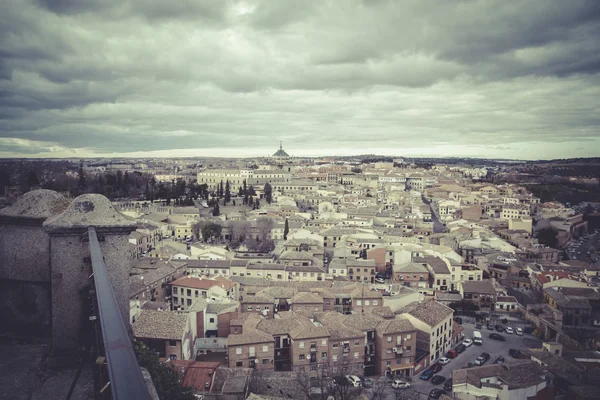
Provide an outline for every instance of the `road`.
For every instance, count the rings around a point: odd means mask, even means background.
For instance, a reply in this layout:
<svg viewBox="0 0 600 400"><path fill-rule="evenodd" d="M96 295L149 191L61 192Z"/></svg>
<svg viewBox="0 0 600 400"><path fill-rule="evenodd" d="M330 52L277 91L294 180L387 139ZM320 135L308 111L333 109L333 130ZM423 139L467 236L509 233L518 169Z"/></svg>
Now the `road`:
<svg viewBox="0 0 600 400"><path fill-rule="evenodd" d="M591 263L595 263L597 258L595 252L600 247L599 243L600 235L594 233L590 238L585 241L582 245L575 249L575 251L569 254L569 258L583 261ZM586 254L590 250L590 255Z"/></svg>
<svg viewBox="0 0 600 400"><path fill-rule="evenodd" d="M510 334L502 333L508 340L504 342L489 339L489 332L485 326L480 330L484 340L482 345L472 345L454 359L441 370L438 374L450 380L452 370L465 368L469 362L473 362L483 351L488 353L492 356L486 365L493 363L500 356L504 357L507 362L513 358L509 355L509 349L518 349L537 348L541 347L541 341L531 335L527 335L519 336L515 334ZM409 398L410 392L416 392L421 395L420 399L426 399L428 395L433 388L443 388L443 383L439 385L432 385L431 380L427 381L421 380L418 375L413 377L411 384L411 388L407 389L406 398ZM465 338L472 338L475 328L474 324L463 323ZM396 400L394 391L390 386L386 391L385 400Z"/></svg>
<svg viewBox="0 0 600 400"><path fill-rule="evenodd" d="M427 200L423 195L422 199L425 204L429 206L431 213L433 224L434 229L434 233L442 233L446 231L446 227L441 223L437 216L437 215L432 206L431 201Z"/></svg>

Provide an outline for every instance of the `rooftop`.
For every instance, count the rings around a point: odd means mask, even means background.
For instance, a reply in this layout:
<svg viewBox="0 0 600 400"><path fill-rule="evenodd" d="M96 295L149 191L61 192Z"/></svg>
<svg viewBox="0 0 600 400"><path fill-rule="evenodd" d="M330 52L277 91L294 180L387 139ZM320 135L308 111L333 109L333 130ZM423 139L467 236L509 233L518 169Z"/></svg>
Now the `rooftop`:
<svg viewBox="0 0 600 400"><path fill-rule="evenodd" d="M495 295L496 291L493 284L488 280L484 280L482 281L466 281L462 282L462 288L464 293L473 293L482 294Z"/></svg>
<svg viewBox="0 0 600 400"><path fill-rule="evenodd" d="M453 312L451 308L444 305L432 299L421 302L412 302L402 309L401 312L409 314L418 319L426 323L432 327L437 325L445 319L452 316Z"/></svg>
<svg viewBox="0 0 600 400"><path fill-rule="evenodd" d="M181 340L184 334L188 320L188 314L166 311L142 310L132 327L135 338L146 338L172 340Z"/></svg>

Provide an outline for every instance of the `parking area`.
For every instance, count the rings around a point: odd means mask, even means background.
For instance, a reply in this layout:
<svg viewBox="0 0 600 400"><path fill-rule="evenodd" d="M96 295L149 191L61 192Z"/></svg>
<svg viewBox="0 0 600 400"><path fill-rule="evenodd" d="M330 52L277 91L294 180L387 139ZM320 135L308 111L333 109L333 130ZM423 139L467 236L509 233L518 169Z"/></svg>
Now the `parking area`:
<svg viewBox="0 0 600 400"><path fill-rule="evenodd" d="M466 368L469 362L474 363L475 359L483 352L490 353L490 360L485 363L485 365L491 364L499 357L503 357L507 361L513 359L509 354L509 349L516 349L537 348L541 347L542 342L534 336L526 333L522 337L515 334L499 333L506 338L506 341L499 341L488 338L490 331L484 326L478 330L482 333L483 341L482 345L473 344L443 367L441 371L434 375L440 375L447 379L450 379L452 370ZM443 383L436 385L432 384L431 379L427 381L419 379L419 376L414 376L411 384L411 388L416 391L423 394L427 394L434 388L443 388ZM475 324L469 323L463 323L465 338L472 339L475 328Z"/></svg>

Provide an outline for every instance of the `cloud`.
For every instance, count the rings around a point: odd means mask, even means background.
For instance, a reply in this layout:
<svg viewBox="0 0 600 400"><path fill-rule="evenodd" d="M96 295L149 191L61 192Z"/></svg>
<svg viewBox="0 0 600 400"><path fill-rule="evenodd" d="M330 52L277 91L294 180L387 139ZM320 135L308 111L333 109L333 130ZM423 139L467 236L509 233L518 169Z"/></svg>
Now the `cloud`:
<svg viewBox="0 0 600 400"><path fill-rule="evenodd" d="M228 0L155 2L106 0L94 2L59 0L13 1L0 16L0 153L28 156L75 151L84 156L154 152L177 155L184 149L226 154L250 154L253 148L262 155L282 139L291 154L335 153L342 149L360 154L366 149L413 153L535 158L597 155L600 150L600 5L597 1L545 2L486 0L450 1L308 1Z"/></svg>

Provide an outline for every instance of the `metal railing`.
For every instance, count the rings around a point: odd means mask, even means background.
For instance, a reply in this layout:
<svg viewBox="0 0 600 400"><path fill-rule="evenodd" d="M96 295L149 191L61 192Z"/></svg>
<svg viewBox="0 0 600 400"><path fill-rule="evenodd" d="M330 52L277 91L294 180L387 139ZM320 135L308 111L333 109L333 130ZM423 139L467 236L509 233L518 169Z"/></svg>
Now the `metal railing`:
<svg viewBox="0 0 600 400"><path fill-rule="evenodd" d="M88 227L89 243L99 318L100 322L105 355L109 378L109 383L113 400L149 400L150 396L134 351L131 339L121 314L102 254L95 228Z"/></svg>

